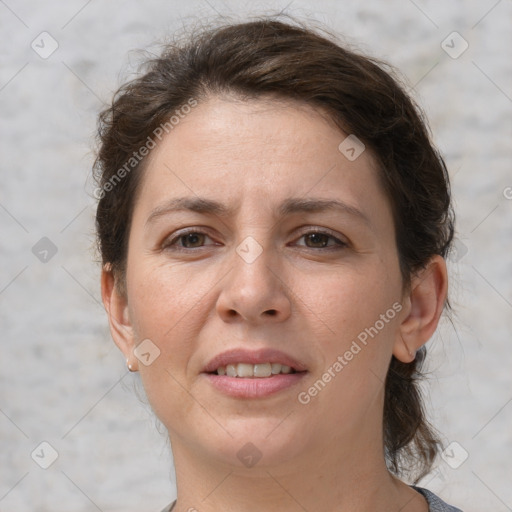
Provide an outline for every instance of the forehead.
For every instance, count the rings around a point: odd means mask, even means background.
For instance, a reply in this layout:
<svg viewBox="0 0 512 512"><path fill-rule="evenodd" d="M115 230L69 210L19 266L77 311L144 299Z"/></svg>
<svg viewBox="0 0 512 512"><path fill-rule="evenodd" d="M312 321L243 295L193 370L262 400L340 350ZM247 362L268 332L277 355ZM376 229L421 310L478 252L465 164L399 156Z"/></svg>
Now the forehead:
<svg viewBox="0 0 512 512"><path fill-rule="evenodd" d="M378 185L376 164L369 150L365 150L356 159L350 159L339 148L348 137L322 112L308 105L290 100L261 99L243 100L232 97L212 97L193 108L162 140L149 156L141 187L141 202L148 208L165 199L187 195L221 197L234 203L248 200L254 208L273 201L291 197L314 197L337 198L354 205L367 203L366 210L386 208L384 197Z"/></svg>
<svg viewBox="0 0 512 512"><path fill-rule="evenodd" d="M199 149L201 155L208 154L216 157L216 162L220 161L222 153L229 155L231 163L234 159L245 162L254 161L267 162L282 158L287 161L300 160L306 155L318 157L318 150L326 149L346 136L339 129L324 111L299 101L266 97L250 99L241 99L232 95L227 96L213 96L202 102L183 118L173 131L174 137L169 134L166 141L155 151L156 154L179 145L184 149ZM193 158L193 154L186 155Z"/></svg>

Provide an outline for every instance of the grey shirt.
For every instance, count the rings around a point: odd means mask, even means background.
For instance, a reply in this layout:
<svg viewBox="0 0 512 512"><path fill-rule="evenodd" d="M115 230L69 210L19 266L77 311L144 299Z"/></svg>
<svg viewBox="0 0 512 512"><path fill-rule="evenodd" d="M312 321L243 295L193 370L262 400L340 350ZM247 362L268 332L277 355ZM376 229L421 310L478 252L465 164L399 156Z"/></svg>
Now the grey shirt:
<svg viewBox="0 0 512 512"><path fill-rule="evenodd" d="M447 504L436 495L430 491L426 489L415 486L410 486L425 497L429 506L429 512L462 512L460 509L453 506Z"/></svg>
<svg viewBox="0 0 512 512"><path fill-rule="evenodd" d="M429 512L463 512L457 508L447 504L432 492L426 489L415 486L410 486L424 496L429 506ZM174 502L173 502L161 512L171 512L176 502L175 500Z"/></svg>

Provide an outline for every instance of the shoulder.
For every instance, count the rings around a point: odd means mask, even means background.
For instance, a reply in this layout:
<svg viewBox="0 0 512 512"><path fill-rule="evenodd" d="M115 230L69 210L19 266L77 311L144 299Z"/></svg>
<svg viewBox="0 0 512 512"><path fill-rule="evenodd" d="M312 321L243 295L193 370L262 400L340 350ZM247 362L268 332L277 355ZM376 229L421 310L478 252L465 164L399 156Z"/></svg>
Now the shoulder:
<svg viewBox="0 0 512 512"><path fill-rule="evenodd" d="M462 512L461 510L446 503L442 500L436 495L430 491L420 487L410 486L415 490L424 496L428 503L429 507L429 512Z"/></svg>

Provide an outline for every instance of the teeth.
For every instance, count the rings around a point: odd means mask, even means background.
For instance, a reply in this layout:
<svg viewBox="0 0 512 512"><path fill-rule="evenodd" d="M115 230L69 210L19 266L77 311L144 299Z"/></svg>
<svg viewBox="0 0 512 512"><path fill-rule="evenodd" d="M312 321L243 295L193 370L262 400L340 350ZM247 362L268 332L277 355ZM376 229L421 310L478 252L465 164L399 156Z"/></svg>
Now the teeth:
<svg viewBox="0 0 512 512"><path fill-rule="evenodd" d="M278 363L269 363L251 364L245 363L231 364L219 367L216 372L219 375L226 375L230 377L251 378L253 377L262 378L270 377L272 375L276 375L280 373L287 374L294 372L290 366L282 365Z"/></svg>
<svg viewBox="0 0 512 512"><path fill-rule="evenodd" d="M251 365L252 364L239 363L236 367L236 372L239 377L253 377L254 373L255 366Z"/></svg>
<svg viewBox="0 0 512 512"><path fill-rule="evenodd" d="M233 365L227 365L226 370L226 372L227 376L232 377L236 377L237 375L237 368Z"/></svg>
<svg viewBox="0 0 512 512"><path fill-rule="evenodd" d="M282 366L281 364L277 363L272 363L271 368L271 373L274 374L279 374L281 370Z"/></svg>
<svg viewBox="0 0 512 512"><path fill-rule="evenodd" d="M254 371L253 373L254 377L268 377L272 374L271 371L271 364L269 363L264 363L262 364L255 364L254 367Z"/></svg>

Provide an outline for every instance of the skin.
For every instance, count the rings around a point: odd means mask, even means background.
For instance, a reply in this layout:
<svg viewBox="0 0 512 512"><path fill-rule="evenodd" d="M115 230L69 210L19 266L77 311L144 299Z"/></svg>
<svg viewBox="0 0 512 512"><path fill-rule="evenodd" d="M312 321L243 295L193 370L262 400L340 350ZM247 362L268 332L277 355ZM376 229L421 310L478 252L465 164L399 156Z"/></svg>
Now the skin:
<svg viewBox="0 0 512 512"><path fill-rule="evenodd" d="M196 106L151 152L134 209L129 240L125 295L117 289L114 276L105 268L102 275L102 293L114 340L134 370L139 370L151 406L169 431L176 469L178 500L174 511L297 511L350 512L373 510L425 512L429 509L423 497L387 472L383 456L382 421L385 376L392 354L402 361L412 362L415 352L434 334L447 294L446 264L441 256L433 256L425 270L413 277L410 291L403 290L390 205L378 183L374 160L368 149L351 162L337 148L347 135L312 108L298 103L263 99L240 101L233 97L212 97ZM265 398L243 399L229 397L214 389L201 374L204 365L219 352L239 346L248 348L273 347L287 352L305 364L309 372L299 385ZM308 389L349 347L358 334L374 324L396 302L403 308L308 404L298 403L297 394ZM361 211L368 222L342 211L301 212L279 217L276 208L289 197L337 199ZM159 215L148 221L153 209L181 196L203 197L221 202L234 210L231 216L183 211ZM161 353L148 367L133 356L136 345L149 338ZM250 264L235 251L249 235L260 244L262 253ZM250 441L263 455L254 467L244 467L236 453ZM207 233L189 241L179 238L170 247L168 241L186 228ZM315 228L331 230L335 238L310 236Z"/></svg>

